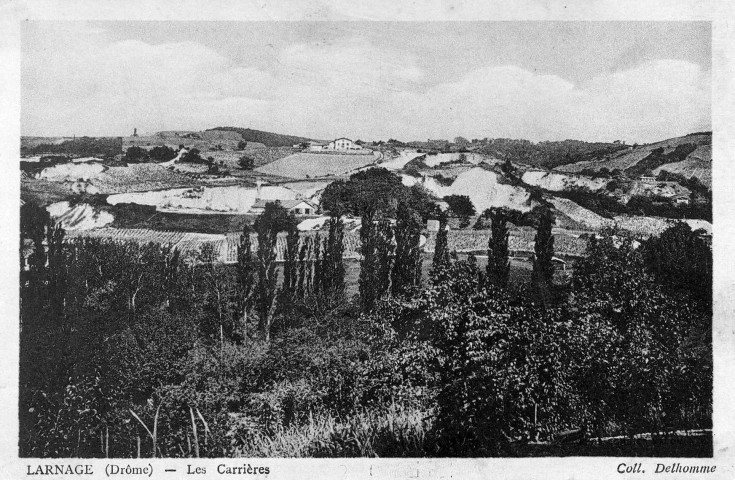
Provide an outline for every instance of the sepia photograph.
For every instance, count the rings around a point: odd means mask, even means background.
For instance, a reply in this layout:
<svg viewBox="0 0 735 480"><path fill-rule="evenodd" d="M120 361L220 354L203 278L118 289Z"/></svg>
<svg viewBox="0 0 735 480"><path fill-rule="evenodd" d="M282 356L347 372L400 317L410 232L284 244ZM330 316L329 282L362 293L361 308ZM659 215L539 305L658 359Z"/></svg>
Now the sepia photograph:
<svg viewBox="0 0 735 480"><path fill-rule="evenodd" d="M19 179L17 252L18 330L17 457L21 459L251 459L217 467L216 474L270 474L266 458L441 458L620 457L616 473L714 474L713 229L713 23L699 20L601 21L344 21L331 19L203 21L152 19L30 19L20 22Z"/></svg>

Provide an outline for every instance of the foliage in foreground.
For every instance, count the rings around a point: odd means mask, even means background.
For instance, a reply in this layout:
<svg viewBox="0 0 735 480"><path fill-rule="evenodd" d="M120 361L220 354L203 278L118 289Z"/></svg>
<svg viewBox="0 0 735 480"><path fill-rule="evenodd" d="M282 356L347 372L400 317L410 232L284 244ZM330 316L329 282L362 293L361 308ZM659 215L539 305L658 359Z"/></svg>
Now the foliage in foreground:
<svg viewBox="0 0 735 480"><path fill-rule="evenodd" d="M156 245L119 244L94 240L64 242L62 232L30 216L22 231L37 246L21 276L20 449L21 456L59 457L212 456L466 456L511 455L530 440L549 440L568 428L583 428L591 437L711 427L711 311L698 290L682 282L680 271L698 279L706 277L708 263L668 264L666 259L708 258L708 247L689 232L674 230L637 248L633 240L611 231L589 244L589 256L578 264L569 286L550 285L559 291L545 308L531 297L514 295L487 279L474 260L437 262L428 285L391 296L383 288L368 314L361 314L356 301L322 301L307 294L288 295L288 308L267 308L275 327L269 339L260 333L258 307L247 316L244 296L257 289L252 264L259 256L244 246L238 268L220 267L203 259L192 265ZM301 277L296 245L291 245L289 278ZM413 238L412 218L406 216L404 238ZM285 297L266 281L270 301ZM377 259L371 279L384 278ZM376 222L367 234L376 236L385 223ZM342 293L338 282L320 290ZM385 247L377 236L374 253ZM338 264L328 269L339 277ZM302 288L290 282L290 293ZM271 230L262 228L266 241Z"/></svg>

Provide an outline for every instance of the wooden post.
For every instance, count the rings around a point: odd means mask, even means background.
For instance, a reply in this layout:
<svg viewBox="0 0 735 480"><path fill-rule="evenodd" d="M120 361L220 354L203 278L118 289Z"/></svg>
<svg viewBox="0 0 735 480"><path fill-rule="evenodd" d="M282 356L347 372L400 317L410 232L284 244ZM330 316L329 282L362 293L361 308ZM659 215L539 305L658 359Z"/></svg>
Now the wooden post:
<svg viewBox="0 0 735 480"><path fill-rule="evenodd" d="M141 442L140 437L141 436L137 435L137 458L141 458Z"/></svg>

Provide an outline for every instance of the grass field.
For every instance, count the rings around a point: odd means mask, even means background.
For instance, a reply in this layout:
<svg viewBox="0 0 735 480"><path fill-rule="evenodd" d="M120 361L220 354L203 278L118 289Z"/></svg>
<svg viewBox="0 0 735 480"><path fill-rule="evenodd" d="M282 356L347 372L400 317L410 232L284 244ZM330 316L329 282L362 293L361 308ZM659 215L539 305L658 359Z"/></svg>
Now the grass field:
<svg viewBox="0 0 735 480"><path fill-rule="evenodd" d="M269 163L256 169L258 172L297 179L312 178L341 175L351 171L374 163L377 157L373 155L350 155L303 153L297 153Z"/></svg>

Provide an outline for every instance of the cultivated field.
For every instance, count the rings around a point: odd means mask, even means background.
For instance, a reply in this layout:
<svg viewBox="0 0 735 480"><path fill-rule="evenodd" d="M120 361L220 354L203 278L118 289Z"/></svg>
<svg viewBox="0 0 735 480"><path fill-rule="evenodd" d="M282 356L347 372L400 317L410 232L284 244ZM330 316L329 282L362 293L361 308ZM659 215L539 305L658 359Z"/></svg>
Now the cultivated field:
<svg viewBox="0 0 735 480"><path fill-rule="evenodd" d="M681 174L688 178L695 176L705 185L711 188L712 176L712 145L701 145L684 160L679 162L665 164L653 170L653 173L657 175L661 170L665 170L671 173Z"/></svg>
<svg viewBox="0 0 735 480"><path fill-rule="evenodd" d="M377 155L350 155L307 153L296 153L269 163L256 169L260 173L275 175L282 177L297 178L297 179L316 178L341 175L371 164L377 160Z"/></svg>
<svg viewBox="0 0 735 480"><path fill-rule="evenodd" d="M612 226L615 222L599 215L587 209L568 199L554 197L550 199L556 210L562 213L581 225L592 230L598 230L604 227Z"/></svg>

